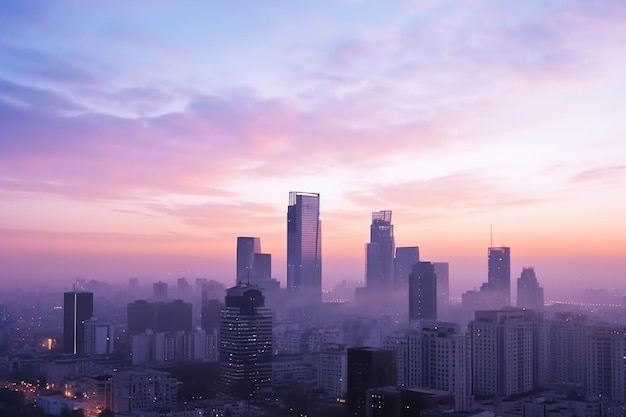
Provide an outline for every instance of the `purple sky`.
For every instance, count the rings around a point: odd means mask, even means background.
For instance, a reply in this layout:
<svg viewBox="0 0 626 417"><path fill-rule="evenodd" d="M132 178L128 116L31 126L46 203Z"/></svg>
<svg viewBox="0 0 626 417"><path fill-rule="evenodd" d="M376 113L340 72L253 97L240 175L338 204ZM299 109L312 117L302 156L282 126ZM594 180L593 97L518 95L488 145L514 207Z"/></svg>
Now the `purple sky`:
<svg viewBox="0 0 626 417"><path fill-rule="evenodd" d="M489 225L493 223L496 243L512 246L514 279L524 266L534 266L541 283L550 291L564 286L623 288L626 261L626 2L619 0L580 0L505 2L493 0L394 2L350 0L338 1L259 2L153 1L30 2L5 0L0 15L0 275L2 282L70 281L77 276L121 282L134 275L145 281L202 276L234 282L236 236L260 236L264 251L273 253L273 274L284 282L288 191L320 192L323 227L324 282L329 285L342 279L363 280L365 250L371 211L393 210L397 246L419 245L425 260L450 261L453 294L475 287L485 280Z"/></svg>

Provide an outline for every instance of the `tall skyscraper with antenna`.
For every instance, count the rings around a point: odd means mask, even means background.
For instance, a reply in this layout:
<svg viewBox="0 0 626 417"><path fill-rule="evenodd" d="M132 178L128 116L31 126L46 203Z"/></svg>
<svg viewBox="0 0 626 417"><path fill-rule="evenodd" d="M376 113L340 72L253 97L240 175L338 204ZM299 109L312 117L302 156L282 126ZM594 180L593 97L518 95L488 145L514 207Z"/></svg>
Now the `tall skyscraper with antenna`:
<svg viewBox="0 0 626 417"><path fill-rule="evenodd" d="M321 294L322 290L321 283L322 279L321 266L321 222L319 218L320 198L319 193L290 192L287 216L287 285L291 301L296 304L315 303L321 302Z"/></svg>

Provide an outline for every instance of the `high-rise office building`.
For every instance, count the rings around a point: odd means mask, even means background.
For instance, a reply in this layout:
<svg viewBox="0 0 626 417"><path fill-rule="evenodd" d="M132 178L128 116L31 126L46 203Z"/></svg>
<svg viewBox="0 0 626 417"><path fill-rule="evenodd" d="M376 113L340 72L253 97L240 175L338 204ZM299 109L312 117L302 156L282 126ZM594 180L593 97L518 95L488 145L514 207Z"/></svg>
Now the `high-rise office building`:
<svg viewBox="0 0 626 417"><path fill-rule="evenodd" d="M517 307L532 309L539 311L543 310L544 300L544 292L542 287L540 287L533 268L523 268L520 278L517 279L517 298L516 303Z"/></svg>
<svg viewBox="0 0 626 417"><path fill-rule="evenodd" d="M63 337L64 343L63 345L64 353L69 353L77 355L85 353L84 347L85 337L85 322L93 317L93 293L89 292L81 292L76 290L64 293L64 316Z"/></svg>
<svg viewBox="0 0 626 417"><path fill-rule="evenodd" d="M321 222L319 218L320 196L316 193L290 192L287 216L287 286L292 302L297 304L316 303L321 302L322 279L321 265L322 261L321 242Z"/></svg>
<svg viewBox="0 0 626 417"><path fill-rule="evenodd" d="M153 301L158 302L162 302L167 300L168 296L168 284L164 282L160 281L156 283L153 283Z"/></svg>
<svg viewBox="0 0 626 417"><path fill-rule="evenodd" d="M245 284L259 285L262 286L272 279L271 274L271 254L261 253L261 247L260 238L256 237L237 237L237 281L236 285Z"/></svg>
<svg viewBox="0 0 626 417"><path fill-rule="evenodd" d="M488 284L493 293L496 298L496 302L500 303L501 307L510 306L511 290L511 266L510 247L490 247L488 250Z"/></svg>
<svg viewBox="0 0 626 417"><path fill-rule="evenodd" d="M220 358L221 380L222 384L232 395L250 397L262 390L271 387L272 365L272 313L270 309L264 306L264 296L260 288L252 286L240 285L227 290L225 301L226 306L221 310L220 327Z"/></svg>
<svg viewBox="0 0 626 417"><path fill-rule="evenodd" d="M253 281L254 255L257 253L261 253L261 245L259 237L237 237L236 275L237 285L247 283Z"/></svg>
<svg viewBox="0 0 626 417"><path fill-rule="evenodd" d="M366 246L366 285L368 289L385 290L390 290L393 286L394 270L393 265L395 244L394 235L394 228L391 222L392 212L387 210L372 213L372 222L370 226L370 242Z"/></svg>
<svg viewBox="0 0 626 417"><path fill-rule="evenodd" d="M271 274L271 254L261 253L254 253L254 272L253 274L254 280L250 282L257 285L261 285L272 279Z"/></svg>
<svg viewBox="0 0 626 417"><path fill-rule="evenodd" d="M368 389L381 387L391 385L395 385L397 380L396 374L397 370L394 355L392 351L367 347L354 347L347 350L347 416L352 417L366 417L366 409L367 393Z"/></svg>
<svg viewBox="0 0 626 417"><path fill-rule="evenodd" d="M433 265L437 280L437 302L438 316L441 316L445 309L449 303L449 263L445 262L434 262Z"/></svg>
<svg viewBox="0 0 626 417"><path fill-rule="evenodd" d="M413 270L409 277L409 320L435 320L437 316L437 277L432 263L428 262L418 262L413 266Z"/></svg>
<svg viewBox="0 0 626 417"><path fill-rule="evenodd" d="M408 287L409 276L412 271L413 265L419 262L419 247L397 247L395 252L394 267L394 287L399 290L406 291Z"/></svg>

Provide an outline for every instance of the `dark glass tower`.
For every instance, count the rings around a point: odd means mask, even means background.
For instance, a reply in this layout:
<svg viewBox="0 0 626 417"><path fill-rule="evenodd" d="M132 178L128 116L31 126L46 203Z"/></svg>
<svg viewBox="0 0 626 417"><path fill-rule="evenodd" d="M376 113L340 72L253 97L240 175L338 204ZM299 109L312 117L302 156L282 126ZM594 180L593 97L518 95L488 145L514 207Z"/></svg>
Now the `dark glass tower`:
<svg viewBox="0 0 626 417"><path fill-rule="evenodd" d="M258 392L265 388L271 388L272 362L272 314L270 309L264 306L264 297L261 288L243 285L228 289L225 299L226 306L221 310L220 323L220 358L221 382L225 389L232 395L246 397L254 396Z"/></svg>
<svg viewBox="0 0 626 417"><path fill-rule="evenodd" d="M366 247L366 284L368 288L390 290L393 285L393 278L394 274L393 263L393 259L395 246L394 235L394 228L391 222L392 212L388 210L372 213L372 222L370 228L370 242Z"/></svg>
<svg viewBox="0 0 626 417"><path fill-rule="evenodd" d="M254 257L256 253L261 253L260 237L237 237L237 249L236 272L237 285L241 283L247 283L253 280Z"/></svg>
<svg viewBox="0 0 626 417"><path fill-rule="evenodd" d="M437 300L438 308L440 312L448 305L449 301L449 263L445 262L434 262L433 265L437 280Z"/></svg>
<svg viewBox="0 0 626 417"><path fill-rule="evenodd" d="M413 265L419 262L419 247L397 247L394 263L395 277L395 281L394 285L396 289L406 291L408 287L408 279L412 271Z"/></svg>
<svg viewBox="0 0 626 417"><path fill-rule="evenodd" d="M490 247L488 250L488 283L489 287L493 292L499 303L503 306L510 306L511 268L510 247Z"/></svg>
<svg viewBox="0 0 626 417"><path fill-rule="evenodd" d="M436 320L437 314L437 278L433 264L429 262L418 262L413 267L412 273L409 277L409 316L410 320Z"/></svg>
<svg viewBox="0 0 626 417"><path fill-rule="evenodd" d="M391 385L395 385L397 381L396 372L397 372L394 354L392 351L367 347L357 347L347 349L347 416L352 417L365 417L367 414L366 404L367 392L368 389Z"/></svg>
<svg viewBox="0 0 626 417"><path fill-rule="evenodd" d="M295 304L314 303L321 303L321 223L319 217L319 194L314 193L290 192L287 216L287 284L291 299Z"/></svg>
<svg viewBox="0 0 626 417"><path fill-rule="evenodd" d="M93 318L93 293L87 292L72 291L64 293L64 308L63 345L64 353L68 353L76 355L84 353L85 325L85 321Z"/></svg>

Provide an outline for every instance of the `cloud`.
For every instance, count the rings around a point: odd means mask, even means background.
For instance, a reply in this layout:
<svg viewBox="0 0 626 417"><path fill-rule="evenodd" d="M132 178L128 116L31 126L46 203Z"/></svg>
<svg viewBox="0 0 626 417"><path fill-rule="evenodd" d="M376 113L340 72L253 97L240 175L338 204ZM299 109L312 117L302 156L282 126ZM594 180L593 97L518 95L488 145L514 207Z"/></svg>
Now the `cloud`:
<svg viewBox="0 0 626 417"><path fill-rule="evenodd" d="M43 82L52 85L60 83L90 85L96 85L103 82L103 77L95 74L92 70L79 63L75 56L73 60L60 58L59 56L44 52L35 49L15 46L9 43L2 43L2 53L5 62L4 71L9 70L17 76L23 79L27 78L32 81ZM83 62L87 58L82 58Z"/></svg>
<svg viewBox="0 0 626 417"><path fill-rule="evenodd" d="M572 182L576 183L597 182L610 183L620 179L626 175L626 166L613 166L609 167L605 167L587 170L580 172L571 179Z"/></svg>
<svg viewBox="0 0 626 417"><path fill-rule="evenodd" d="M458 173L432 179L374 186L367 190L348 194L348 198L355 203L364 207L396 207L399 211L414 210L419 206L420 219L428 219L456 214L467 214L507 207L542 203L552 200L554 197L543 197L517 190L509 189L478 174L471 173Z"/></svg>

